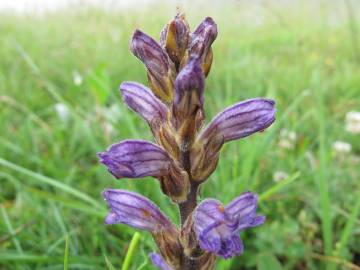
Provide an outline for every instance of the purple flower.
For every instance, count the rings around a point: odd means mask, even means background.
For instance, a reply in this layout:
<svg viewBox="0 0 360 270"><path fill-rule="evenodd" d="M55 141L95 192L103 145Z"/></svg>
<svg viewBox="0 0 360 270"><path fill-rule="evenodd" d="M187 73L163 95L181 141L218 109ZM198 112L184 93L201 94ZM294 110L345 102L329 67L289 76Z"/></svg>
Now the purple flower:
<svg viewBox="0 0 360 270"><path fill-rule="evenodd" d="M124 190L116 189L108 189L103 192L104 198L108 204L110 211L105 220L105 224L115 224L122 223L138 229L145 230L154 233L170 228L174 226L155 204L148 199L138 194Z"/></svg>
<svg viewBox="0 0 360 270"><path fill-rule="evenodd" d="M216 116L204 129L198 137L192 150L191 158L192 162L191 166L193 179L197 181L202 181L208 177L215 169L218 161L220 149L225 142L242 138L263 130L270 126L275 120L275 102L269 99L257 98L238 103L232 106L227 108Z"/></svg>
<svg viewBox="0 0 360 270"><path fill-rule="evenodd" d="M105 152L98 153L101 162L108 167L109 172L113 174L117 178L122 178L126 177L131 178L139 178L148 176L159 177L166 175L169 169L171 161L170 157L163 149L156 145L146 141L140 140L125 140L119 143L114 144Z"/></svg>
<svg viewBox="0 0 360 270"><path fill-rule="evenodd" d="M153 264L161 270L172 270L172 268L168 266L168 265L162 257L162 256L157 253L154 252L150 254L150 258Z"/></svg>
<svg viewBox="0 0 360 270"><path fill-rule="evenodd" d="M234 140L248 136L256 132L261 131L270 126L275 120L275 109L274 107L275 103L273 100L261 98L252 99L241 102L227 108L216 116L208 125L200 136L200 140L207 140L211 138L216 137L224 142Z"/></svg>
<svg viewBox="0 0 360 270"><path fill-rule="evenodd" d="M194 226L199 242L200 247L204 250L211 252L226 259L236 255L240 255L243 251L243 245L238 233L245 229L261 225L265 220L265 216L256 216L257 202L258 198L257 195L250 192L245 192L224 207L219 200L211 199L207 199L197 206L194 215Z"/></svg>
<svg viewBox="0 0 360 270"><path fill-rule="evenodd" d="M144 63L148 70L157 74L166 75L171 67L169 66L171 65L167 54L155 40L141 31L140 30L136 30L133 35L131 43L130 48L133 54Z"/></svg>
<svg viewBox="0 0 360 270"><path fill-rule="evenodd" d="M189 55L197 55L201 59L203 71L206 77L210 71L211 65L212 65L213 55L212 51L211 46L217 36L217 26L211 17L207 17L197 28L190 36Z"/></svg>
<svg viewBox="0 0 360 270"><path fill-rule="evenodd" d="M126 104L148 122L150 126L153 130L158 128L159 124L166 122L168 115L168 109L166 105L162 102L152 93L150 89L141 84L134 82L123 82L120 86L121 93Z"/></svg>
<svg viewBox="0 0 360 270"><path fill-rule="evenodd" d="M191 35L191 40L189 48L190 52L190 56L192 54L196 54L201 57L205 57L210 47L216 38L217 36L217 26L213 19L209 17L206 17L199 25L196 29Z"/></svg>
<svg viewBox="0 0 360 270"><path fill-rule="evenodd" d="M148 71L148 78L151 88L154 92L159 98L167 103L171 103L173 92L173 76L174 66L167 54L157 42L152 38L139 30L136 30L133 35L130 47L132 53L144 63Z"/></svg>

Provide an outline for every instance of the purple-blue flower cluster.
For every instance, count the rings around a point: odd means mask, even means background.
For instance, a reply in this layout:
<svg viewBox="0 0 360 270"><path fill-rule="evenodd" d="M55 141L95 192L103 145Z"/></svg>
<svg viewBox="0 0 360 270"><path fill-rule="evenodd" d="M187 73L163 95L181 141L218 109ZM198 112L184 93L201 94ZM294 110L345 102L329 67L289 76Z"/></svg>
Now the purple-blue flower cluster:
<svg viewBox="0 0 360 270"><path fill-rule="evenodd" d="M151 233L159 249L159 253L152 253L150 257L154 265L163 270L192 269L213 269L217 255L226 258L242 254L244 247L239 235L240 231L260 225L265 221L265 217L256 214L258 196L250 192L245 192L225 206L220 201L213 199L206 199L198 204L199 186L204 183L216 168L223 143L245 137L265 129L275 121L275 102L269 99L257 98L244 101L228 107L205 126L204 98L205 80L210 71L213 57L212 45L217 36L217 27L212 18L207 18L191 33L183 14L179 14L165 26L160 35L160 43L139 30L134 32L130 48L133 54L143 62L147 71L149 88L136 82L124 82L119 86L124 102L148 123L156 143L140 140L125 140L111 146L104 152L98 154L100 160L116 178L139 178L150 176L158 179L163 193L178 205L181 219L181 226L177 226L169 220L153 202L138 194L125 190L109 189L104 191L103 195L111 210L105 220L106 224L122 223Z"/></svg>

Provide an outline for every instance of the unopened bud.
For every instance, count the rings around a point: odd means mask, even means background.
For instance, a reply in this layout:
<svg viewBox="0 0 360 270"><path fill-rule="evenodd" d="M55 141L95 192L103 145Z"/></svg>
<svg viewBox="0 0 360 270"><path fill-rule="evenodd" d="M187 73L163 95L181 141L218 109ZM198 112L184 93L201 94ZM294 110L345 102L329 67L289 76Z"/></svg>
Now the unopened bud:
<svg viewBox="0 0 360 270"><path fill-rule="evenodd" d="M173 20L168 23L162 31L161 34L160 42L163 47L167 52L172 61L174 62L177 70L188 46L189 38L189 26L183 14L177 14Z"/></svg>

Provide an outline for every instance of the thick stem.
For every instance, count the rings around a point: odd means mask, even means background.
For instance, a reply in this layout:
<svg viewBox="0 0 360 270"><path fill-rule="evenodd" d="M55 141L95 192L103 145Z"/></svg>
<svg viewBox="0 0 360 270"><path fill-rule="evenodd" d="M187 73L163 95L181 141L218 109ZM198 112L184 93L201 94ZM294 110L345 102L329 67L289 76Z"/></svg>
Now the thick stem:
<svg viewBox="0 0 360 270"><path fill-rule="evenodd" d="M190 190L186 201L178 205L180 214L181 224L182 225L184 224L187 218L197 206L197 197L198 189L199 185L196 183L191 183L190 186Z"/></svg>
<svg viewBox="0 0 360 270"><path fill-rule="evenodd" d="M178 204L180 214L181 226L182 227L189 216L197 206L197 199L199 184L192 181L191 173L190 156L190 152L187 150L181 152L181 162L184 168L187 172L189 176L190 185L190 189L185 202ZM182 270L197 270L199 267L197 261L196 261L185 255L183 259L183 266Z"/></svg>

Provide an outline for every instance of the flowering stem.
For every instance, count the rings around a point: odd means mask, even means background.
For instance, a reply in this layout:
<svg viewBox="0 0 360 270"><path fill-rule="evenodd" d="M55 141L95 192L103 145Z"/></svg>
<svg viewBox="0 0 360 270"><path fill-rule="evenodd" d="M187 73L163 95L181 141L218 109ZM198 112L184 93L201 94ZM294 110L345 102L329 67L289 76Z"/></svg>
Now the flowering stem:
<svg viewBox="0 0 360 270"><path fill-rule="evenodd" d="M190 156L190 152L185 146L181 152L181 155L180 160L184 169L186 170L189 176L190 185L190 189L185 202L179 204L179 210L180 214L181 226L184 224L187 218L197 206L197 198L198 188L199 184L195 182L192 181L191 173ZM187 138L186 138L183 143L184 146L189 144Z"/></svg>
<svg viewBox="0 0 360 270"><path fill-rule="evenodd" d="M179 210L180 214L181 224L182 226L184 224L187 218L197 206L197 197L198 189L199 185L196 183L191 183L190 188L190 190L186 201L182 203L179 204Z"/></svg>

